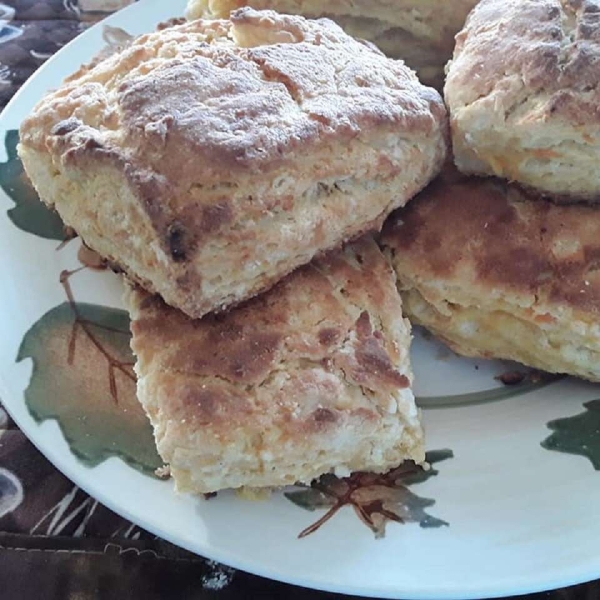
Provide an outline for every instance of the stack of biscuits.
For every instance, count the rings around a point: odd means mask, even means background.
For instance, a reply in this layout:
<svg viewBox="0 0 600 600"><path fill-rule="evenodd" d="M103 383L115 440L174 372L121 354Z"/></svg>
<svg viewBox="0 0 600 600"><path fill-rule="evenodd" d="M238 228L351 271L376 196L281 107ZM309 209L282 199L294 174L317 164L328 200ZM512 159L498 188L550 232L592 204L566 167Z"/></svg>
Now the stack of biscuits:
<svg viewBox="0 0 600 600"><path fill-rule="evenodd" d="M371 44L355 40L330 20L313 20L245 7L222 19L181 21L135 39L119 52L88 65L43 99L21 126L20 157L42 200L57 211L89 247L123 272L130 285L125 297L132 317L132 346L137 358L138 396L154 428L157 447L180 490L207 493L226 488L261 488L311 481L325 473L344 475L363 470L386 471L408 459L424 461L423 432L411 387L410 326L403 316L394 271L372 237L393 210L403 206L438 175L446 158L449 136L447 113L439 92L424 86L403 62L386 57Z"/></svg>
<svg viewBox="0 0 600 600"><path fill-rule="evenodd" d="M326 20L319 2L191 0L187 20L174 21L83 68L41 101L22 125L19 154L38 193L89 246L125 274L138 379L138 396L153 426L157 447L180 491L207 493L226 488L269 488L310 481L325 473L384 472L406 460L424 461L423 431L411 386L410 325L403 313L465 355L510 358L541 368L600 380L597 308L600 292L594 206L569 203L599 199L600 178L592 167L599 151L600 0L481 0L458 38L445 86L447 109L439 93L422 82L401 57L427 82L442 88L444 65L454 49L454 36L477 1L411 0L328 2ZM451 166L450 120L457 167Z"/></svg>

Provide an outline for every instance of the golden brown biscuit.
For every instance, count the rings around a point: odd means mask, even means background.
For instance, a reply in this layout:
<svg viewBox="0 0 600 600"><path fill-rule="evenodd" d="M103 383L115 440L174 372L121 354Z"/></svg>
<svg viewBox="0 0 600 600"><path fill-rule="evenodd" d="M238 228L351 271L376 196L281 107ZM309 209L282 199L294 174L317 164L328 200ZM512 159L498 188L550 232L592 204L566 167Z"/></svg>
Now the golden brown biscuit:
<svg viewBox="0 0 600 600"><path fill-rule="evenodd" d="M129 291L127 300L132 317L133 349L137 356L138 396L153 423L158 451L167 464L179 490L206 493L225 488L280 486L309 481L330 471L345 475L358 470L385 471L407 459L424 461L422 430L410 385L411 373L409 361L410 325L403 317L392 268L371 239L366 238L294 272L268 292L225 314L208 316L195 321L141 291Z"/></svg>
<svg viewBox="0 0 600 600"><path fill-rule="evenodd" d="M373 42L389 57L404 59L410 67L416 70L421 80L428 85L441 89L444 81L444 66L451 57L454 46L454 35L461 29L470 10L477 4L478 0L371 0L330 0L326 2L319 0L189 0L187 14L189 19L204 18L225 18L234 10L243 6L250 6L256 9L273 9L281 13L300 14L310 18L327 17L333 19L352 36Z"/></svg>
<svg viewBox="0 0 600 600"><path fill-rule="evenodd" d="M455 160L460 170L466 173L495 175L523 184L557 200L572 201L600 201L600 23L600 0L483 0L471 14L463 31L458 35L454 59L449 66L445 95L451 114Z"/></svg>
<svg viewBox="0 0 600 600"><path fill-rule="evenodd" d="M28 173L43 200L59 212L66 224L74 228L91 248L120 267L144 288L162 295L166 302L195 317L239 302L272 286L277 280L324 251L371 230L378 230L390 210L404 204L438 172L447 148L447 116L439 94L422 86L407 67L348 37L335 23L240 9L227 20L184 23L139 37L123 50L76 77L42 100L22 125L19 152Z"/></svg>
<svg viewBox="0 0 600 600"><path fill-rule="evenodd" d="M449 173L435 182L405 210L396 212L385 225L382 242L390 253L397 274L405 312L413 323L422 325L444 340L458 353L476 357L510 359L550 372L565 373L600 382L600 208L585 206L561 206L545 201L531 201L520 190L497 179L476 179Z"/></svg>

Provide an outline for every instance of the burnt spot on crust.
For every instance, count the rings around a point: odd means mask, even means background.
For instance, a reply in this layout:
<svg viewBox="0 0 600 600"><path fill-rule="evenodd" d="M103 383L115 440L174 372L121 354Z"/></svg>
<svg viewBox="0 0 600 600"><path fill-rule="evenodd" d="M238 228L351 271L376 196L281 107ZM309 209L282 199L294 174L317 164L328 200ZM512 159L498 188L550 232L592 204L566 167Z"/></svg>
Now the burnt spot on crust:
<svg viewBox="0 0 600 600"><path fill-rule="evenodd" d="M419 231L423 225L423 221L417 213L413 215L408 225L403 218L405 211L399 210L392 214L384 226L383 233L384 236L393 238L395 242L392 251L410 248L417 239ZM434 181L433 186L438 185Z"/></svg>
<svg viewBox="0 0 600 600"><path fill-rule="evenodd" d="M103 144L94 137L89 137L84 141L82 145L82 149L88 151L95 150L99 150L104 148Z"/></svg>
<svg viewBox="0 0 600 600"><path fill-rule="evenodd" d="M359 317L356 323L356 329L357 335L359 339L365 339L369 337L372 333L372 326L369 314L367 311L363 311Z"/></svg>
<svg viewBox="0 0 600 600"><path fill-rule="evenodd" d="M139 304L138 308L140 312L152 310L159 310L165 307L164 301L159 296L155 295L145 294ZM138 322L137 321L133 321L132 325Z"/></svg>
<svg viewBox="0 0 600 600"><path fill-rule="evenodd" d="M59 122L51 129L50 134L57 136L63 136L67 135L71 133L80 127L82 123L78 118L72 117Z"/></svg>
<svg viewBox="0 0 600 600"><path fill-rule="evenodd" d="M410 248L422 237L422 232L428 230L429 215L423 210L413 210L415 204L411 201L405 209L396 210L385 223L381 234L383 239L387 238L394 241L390 246L392 253L396 250L405 250ZM467 177L454 168L449 160L445 169L418 197L423 197L443 195L448 187L468 181ZM429 239L428 243L433 247L439 247L439 238L435 232Z"/></svg>
<svg viewBox="0 0 600 600"><path fill-rule="evenodd" d="M68 134L64 136L57 136L58 144L68 148L63 155L64 164L71 164L75 165L81 160L89 157L93 160L103 160L114 163L122 164L122 158L118 151L107 147L98 137L95 133L87 132L83 135L74 134L77 139L75 144Z"/></svg>
<svg viewBox="0 0 600 600"><path fill-rule="evenodd" d="M383 245L391 249L399 280L434 279L444 284L449 282L467 289L473 285L493 287L497 292L522 293L535 296L537 302L549 301L596 314L600 313L600 244L597 231L600 208L586 205L560 205L543 198L534 198L519 187L492 179L473 178L431 186L394 218L402 226L387 225L382 238ZM437 248L430 243L431 238L440 240Z"/></svg>
<svg viewBox="0 0 600 600"><path fill-rule="evenodd" d="M522 287L534 290L552 275L552 268L549 262L534 245L533 249L523 246L508 249L504 252L498 249L480 256L476 259L478 274L482 279L495 282L508 282L517 284Z"/></svg>
<svg viewBox="0 0 600 600"><path fill-rule="evenodd" d="M387 384L394 386L399 389L409 388L410 382L407 376L398 372L394 367L390 360L389 356L377 338L373 337L361 342L356 350L356 358L359 365L369 374L369 378L380 379Z"/></svg>
<svg viewBox="0 0 600 600"><path fill-rule="evenodd" d="M169 225L167 229L166 242L170 255L174 261L179 262L186 261L188 249L187 239L188 235L186 229L178 220Z"/></svg>
<svg viewBox="0 0 600 600"><path fill-rule="evenodd" d="M191 415L207 425L215 422L219 407L223 400L215 394L214 390L191 387L184 391L187 391L182 396L182 404L187 408L186 413Z"/></svg>
<svg viewBox="0 0 600 600"><path fill-rule="evenodd" d="M524 199L522 194L516 189L512 190L500 180L455 178L443 176L412 202L406 210L397 212L393 223L384 230L383 243L396 252L394 260L402 265L405 256L423 263L430 272L437 277L450 277L465 263L473 264L482 279L499 281L519 285L524 283L528 286L547 270L546 262L538 259L539 254L532 246L540 236L536 233L533 242L530 235L523 235L520 222L521 218L519 209L509 200L509 196Z"/></svg>
<svg viewBox="0 0 600 600"><path fill-rule="evenodd" d="M233 345L231 349L231 353L224 361L225 372L230 379L238 381L251 381L258 378L264 374L274 361L275 352L279 345L282 337L278 334L268 333L255 333L254 335L243 338Z"/></svg>
<svg viewBox="0 0 600 600"><path fill-rule="evenodd" d="M337 417L335 413L329 409L320 407L315 410L313 414L314 420L318 423L333 423L337 421Z"/></svg>
<svg viewBox="0 0 600 600"><path fill-rule="evenodd" d="M181 412L185 419L191 419L195 429L200 425L215 426L221 423L228 426L241 423L253 413L253 406L245 396L229 386L225 388L196 381L187 381L182 384L176 384L165 389L165 402L175 404L173 413Z"/></svg>
<svg viewBox="0 0 600 600"><path fill-rule="evenodd" d="M400 389L408 388L410 384L409 379L395 368L379 337L374 335L369 313L363 310L356 323L357 342L355 349L355 355L358 369L355 374L365 385L382 383L386 386L390 386Z"/></svg>
<svg viewBox="0 0 600 600"><path fill-rule="evenodd" d="M125 272L123 268L117 263L112 261L107 260L106 263L106 267L110 269L113 273L118 274L124 274Z"/></svg>
<svg viewBox="0 0 600 600"><path fill-rule="evenodd" d="M547 11L547 20L552 21L557 20L560 16L560 9L556 6L550 6Z"/></svg>
<svg viewBox="0 0 600 600"><path fill-rule="evenodd" d="M335 328L324 328L319 331L318 335L319 343L323 346L331 346L339 340L340 336L340 331Z"/></svg>
<svg viewBox="0 0 600 600"><path fill-rule="evenodd" d="M188 343L182 342L176 352L170 357L166 365L183 372L204 376L215 377L237 383L250 384L260 383L269 373L275 360L282 338L281 334L276 333L240 330L239 334L235 336L235 329L225 331L218 326L209 331L207 335L191 339Z"/></svg>

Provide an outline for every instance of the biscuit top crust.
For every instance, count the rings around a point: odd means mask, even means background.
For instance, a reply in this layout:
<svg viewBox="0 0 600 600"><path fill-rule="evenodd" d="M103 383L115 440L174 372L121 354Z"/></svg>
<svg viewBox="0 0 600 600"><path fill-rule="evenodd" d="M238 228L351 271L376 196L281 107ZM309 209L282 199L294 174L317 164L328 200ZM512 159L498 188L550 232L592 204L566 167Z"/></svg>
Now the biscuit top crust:
<svg viewBox="0 0 600 600"><path fill-rule="evenodd" d="M418 280L447 290L449 286L463 295L470 294L490 301L505 295L519 296L523 305L547 305L557 310L586 313L581 317L597 319L600 314L600 239L598 235L600 209L584 205L562 206L543 200L533 200L518 188L497 179L468 178L449 169L405 210L396 212L385 226L382 239L383 244L392 250L400 279Z"/></svg>
<svg viewBox="0 0 600 600"><path fill-rule="evenodd" d="M437 130L446 113L438 93L421 85L415 75L400 61L389 60L371 46L352 39L330 20L309 21L303 18L244 8L233 13L229 20L197 21L180 24L137 38L122 51L69 79L61 88L41 101L21 127L21 143L72 160L112 156L142 179L152 176L160 185L218 181L231 172L251 168L259 172L307 154L307 148L347 142L361 134L396 132L403 135L427 136Z"/></svg>
<svg viewBox="0 0 600 600"><path fill-rule="evenodd" d="M463 25L466 14L475 6L478 0L454 0L450 3L446 0L355 0L351 2L345 0L262 0L189 0L186 12L187 19L206 17L226 18L232 11L244 6L250 6L255 9L274 9L282 13L300 14L311 17L326 16L343 24L344 20L349 17L362 20L368 30L374 23L381 22L389 28L411 24L411 29L403 33L419 38L428 38L439 47L452 49L455 32Z"/></svg>
<svg viewBox="0 0 600 600"><path fill-rule="evenodd" d="M462 32L458 34L454 58L449 67L445 93L452 111L477 103L485 102L493 113L504 114L504 118L521 118L545 120L551 117L567 120L574 126L592 124L597 128L600 117L600 0L482 0L471 13Z"/></svg>
<svg viewBox="0 0 600 600"><path fill-rule="evenodd" d="M173 393L173 411L214 410L215 414L202 414L203 421L215 424L224 410L236 412L237 398L245 398L244 406L261 398L260 390L267 389L274 393L280 379L298 382L299 389L287 391L285 397L272 398L273 406L260 409L266 414L279 411L278 401L287 406L296 394L300 402L310 403L312 397L306 391L327 381L362 389L368 401L365 406L373 415L384 414L389 411L389 399L402 389L409 387L411 374L408 367L409 327L403 318L393 270L372 239L364 239L298 270L283 280L267 293L255 298L227 313L191 320L182 313L165 305L160 298L137 290L131 291L128 300L132 317L133 349L138 357L138 373L175 374L188 381L194 377L194 394L212 391L219 396L214 402L197 398L186 408L178 405L184 400ZM327 419L327 406L322 406L317 417ZM345 398L350 403L362 393L348 393ZM357 408L351 405L332 407L341 410Z"/></svg>

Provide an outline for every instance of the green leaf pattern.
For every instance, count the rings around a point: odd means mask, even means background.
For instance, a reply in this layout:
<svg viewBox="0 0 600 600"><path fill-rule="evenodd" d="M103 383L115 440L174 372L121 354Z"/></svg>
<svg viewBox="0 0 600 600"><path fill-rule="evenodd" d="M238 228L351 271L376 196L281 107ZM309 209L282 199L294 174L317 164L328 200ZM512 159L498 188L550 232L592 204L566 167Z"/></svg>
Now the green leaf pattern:
<svg viewBox="0 0 600 600"><path fill-rule="evenodd" d="M556 420L549 422L547 427L555 432L542 442L542 447L549 450L581 456L588 458L595 469L600 471L600 399L584 403L585 412L571 417Z"/></svg>
<svg viewBox="0 0 600 600"><path fill-rule="evenodd" d="M0 186L16 205L7 211L7 215L14 225L23 231L48 239L61 241L65 239L64 225L57 213L49 209L40 201L36 191L31 184L24 171L22 163L17 154L17 147L19 140L18 130L10 130L6 132L4 141L7 161L0 164Z"/></svg>
<svg viewBox="0 0 600 600"><path fill-rule="evenodd" d="M118 456L131 465L147 473L153 473L162 463L156 452L150 424L136 397L136 383L132 368L134 359L130 349L129 317L125 311L89 304L65 302L43 315L24 336L16 361L30 358L33 362L32 376L24 395L30 414L39 422L49 419L57 420L74 454L89 466L94 466L111 456Z"/></svg>

